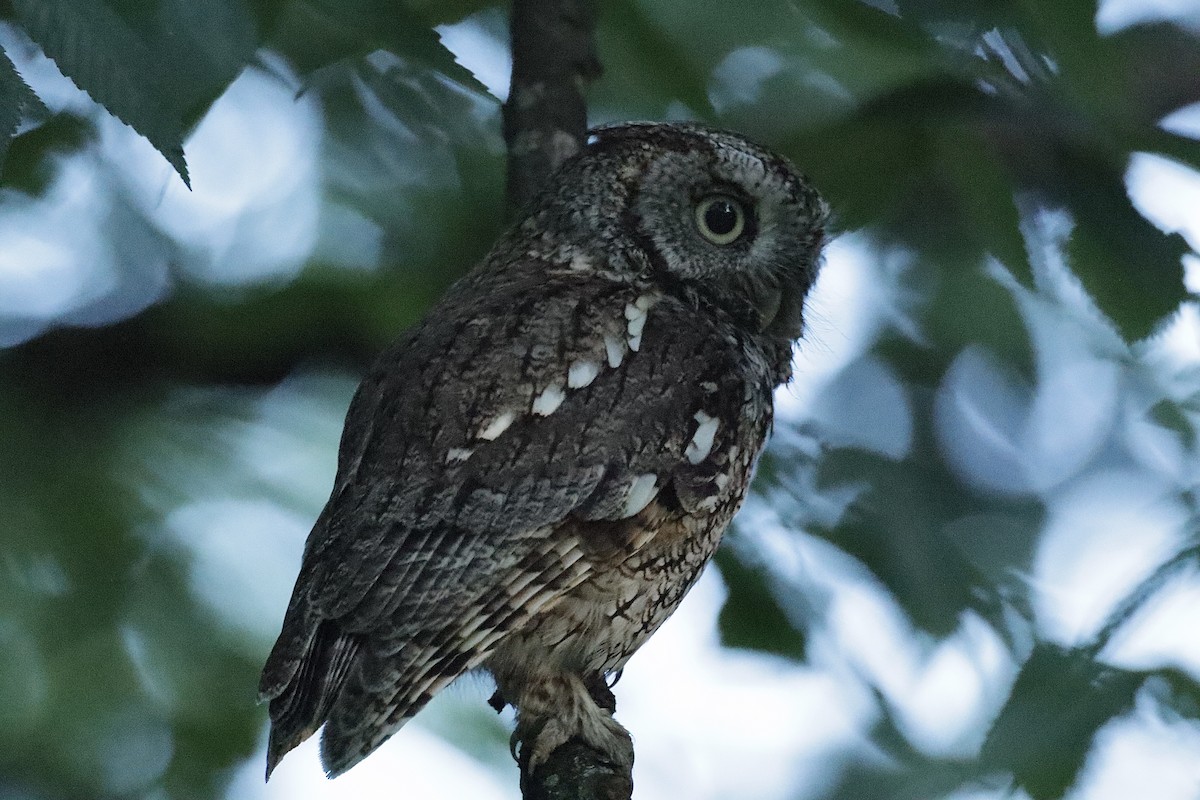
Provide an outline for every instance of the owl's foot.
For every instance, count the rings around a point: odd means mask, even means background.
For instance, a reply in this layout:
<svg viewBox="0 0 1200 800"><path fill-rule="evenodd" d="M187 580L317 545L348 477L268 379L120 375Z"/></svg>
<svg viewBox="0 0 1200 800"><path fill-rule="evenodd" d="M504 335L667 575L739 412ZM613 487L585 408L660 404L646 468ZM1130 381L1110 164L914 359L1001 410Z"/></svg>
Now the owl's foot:
<svg viewBox="0 0 1200 800"><path fill-rule="evenodd" d="M531 774L547 761L554 752L574 739L596 752L607 762L615 766L626 767L632 765L634 754L630 734L612 717L615 701L601 675L588 682L574 674L559 674L536 678L524 686L518 705L518 723L513 735L513 744L519 746L522 772Z"/></svg>

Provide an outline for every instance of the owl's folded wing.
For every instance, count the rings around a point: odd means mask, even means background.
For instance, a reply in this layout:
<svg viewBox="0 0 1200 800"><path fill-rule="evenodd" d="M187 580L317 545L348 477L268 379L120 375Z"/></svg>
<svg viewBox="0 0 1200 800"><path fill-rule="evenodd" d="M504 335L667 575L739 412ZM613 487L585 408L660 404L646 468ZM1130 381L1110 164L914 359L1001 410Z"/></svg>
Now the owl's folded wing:
<svg viewBox="0 0 1200 800"><path fill-rule="evenodd" d="M501 637L583 580L592 566L588 521L632 518L662 491L678 492L674 502L695 503L720 415L738 411L745 383L736 368L736 343L714 338L678 300L639 293L629 286L581 287L583 277L541 277L536 291L481 292L457 304L455 313L435 313L385 357L359 390L348 417L334 493L313 531L281 636L265 668L261 691L271 702L273 726L269 765L328 719L322 755L331 774L349 768L395 731L449 681L478 664Z"/></svg>

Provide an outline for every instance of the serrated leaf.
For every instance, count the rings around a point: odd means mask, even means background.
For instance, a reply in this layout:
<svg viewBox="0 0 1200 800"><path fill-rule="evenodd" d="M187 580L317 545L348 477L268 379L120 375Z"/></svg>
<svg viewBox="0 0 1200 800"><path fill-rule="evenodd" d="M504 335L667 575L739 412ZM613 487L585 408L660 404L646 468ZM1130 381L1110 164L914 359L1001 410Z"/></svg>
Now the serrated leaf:
<svg viewBox="0 0 1200 800"><path fill-rule="evenodd" d="M25 82L4 50L0 47L0 113L6 116L0 124L0 130L10 135L14 132L22 117L48 115L49 111L31 88ZM7 116L11 113L15 113L17 117L10 122Z"/></svg>
<svg viewBox="0 0 1200 800"><path fill-rule="evenodd" d="M1036 800L1056 800L1075 782L1098 729L1110 720L1128 711L1144 678L1142 674L1106 666L1096 661L1085 651L1068 649L1049 643L1039 643L1021 669L1008 700L995 721L981 750L980 759L984 768L1005 770Z"/></svg>
<svg viewBox="0 0 1200 800"><path fill-rule="evenodd" d="M470 71L457 62L425 18L402 3L385 0L298 0L287 6L277 21L269 38L270 43L288 58L301 73L308 76L347 59L365 56L374 51L382 49L426 66L478 91L487 91Z"/></svg>
<svg viewBox="0 0 1200 800"><path fill-rule="evenodd" d="M20 23L28 34L74 83L114 115L147 139L175 169L186 184L190 185L182 144L184 132L181 104L167 89L170 83L158 57L126 23L100 0L14 0L13 4Z"/></svg>
<svg viewBox="0 0 1200 800"><path fill-rule="evenodd" d="M44 112L45 108L30 87L26 84L5 52L0 47L0 168L1 170L12 138L15 134L22 119L30 113Z"/></svg>

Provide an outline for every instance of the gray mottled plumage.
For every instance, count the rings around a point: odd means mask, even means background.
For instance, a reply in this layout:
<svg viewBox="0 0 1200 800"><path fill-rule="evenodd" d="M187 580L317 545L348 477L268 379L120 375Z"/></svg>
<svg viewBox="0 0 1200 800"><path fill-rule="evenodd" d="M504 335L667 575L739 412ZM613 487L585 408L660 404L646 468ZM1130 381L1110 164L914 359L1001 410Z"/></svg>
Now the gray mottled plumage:
<svg viewBox="0 0 1200 800"><path fill-rule="evenodd" d="M577 735L602 750L621 747L611 736L612 718L592 701L596 684L623 664L673 610L697 577L741 502L771 423L773 388L789 379L792 342L801 334L803 299L816 275L826 213L824 203L787 161L732 134L692 125L628 125L599 129L581 154L565 164L492 252L376 362L348 410L333 493L314 527L279 638L265 666L260 688L272 718L267 774L287 751L324 725L321 758L332 776L356 764L412 717L441 688L471 668L485 667L520 714L555 708L558 741ZM721 244L696 209L712 197L746 213L736 240Z"/></svg>

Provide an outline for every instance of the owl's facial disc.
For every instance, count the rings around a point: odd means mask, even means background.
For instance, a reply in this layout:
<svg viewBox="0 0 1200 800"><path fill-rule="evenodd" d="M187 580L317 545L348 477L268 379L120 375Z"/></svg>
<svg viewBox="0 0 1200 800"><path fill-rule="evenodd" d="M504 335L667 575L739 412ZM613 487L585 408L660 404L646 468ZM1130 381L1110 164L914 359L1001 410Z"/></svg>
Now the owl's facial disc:
<svg viewBox="0 0 1200 800"><path fill-rule="evenodd" d="M672 146L648 154L632 195L632 220L638 227L651 262L667 279L730 313L737 323L755 331L790 339L801 335L803 299L815 277L825 218L824 203L787 161L732 134L702 129L675 135Z"/></svg>

